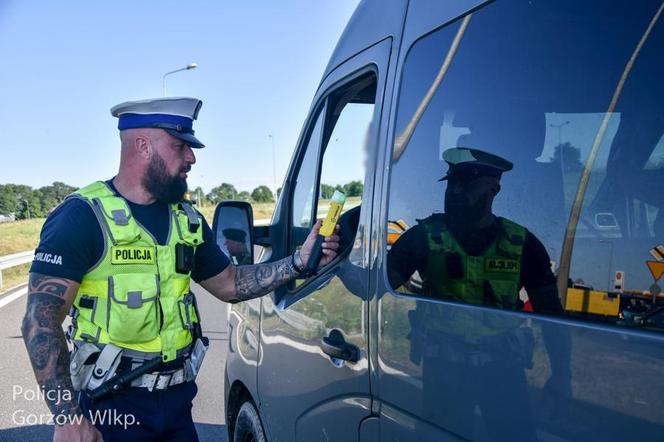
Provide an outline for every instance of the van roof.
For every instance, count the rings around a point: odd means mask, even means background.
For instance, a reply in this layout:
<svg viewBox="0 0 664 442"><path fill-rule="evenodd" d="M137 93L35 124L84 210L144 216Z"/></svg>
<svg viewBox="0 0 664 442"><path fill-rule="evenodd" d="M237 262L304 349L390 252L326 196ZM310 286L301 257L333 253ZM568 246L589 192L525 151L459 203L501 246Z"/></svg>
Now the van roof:
<svg viewBox="0 0 664 442"><path fill-rule="evenodd" d="M391 0L388 7L383 0L362 0L357 7L346 26L338 42L322 77L321 82L339 65L356 54L387 37L397 37L401 34L408 4L408 0Z"/></svg>

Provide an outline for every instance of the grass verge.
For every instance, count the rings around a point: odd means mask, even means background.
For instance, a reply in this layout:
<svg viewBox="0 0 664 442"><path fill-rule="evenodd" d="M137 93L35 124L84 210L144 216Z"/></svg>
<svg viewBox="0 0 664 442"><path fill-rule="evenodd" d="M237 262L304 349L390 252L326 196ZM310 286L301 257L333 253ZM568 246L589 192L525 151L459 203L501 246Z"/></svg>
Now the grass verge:
<svg viewBox="0 0 664 442"><path fill-rule="evenodd" d="M0 224L0 256L4 256L16 253L35 249L39 241L39 234L45 219L41 218L39 219L23 220L10 223L4 223ZM2 270L3 285L0 289L0 293L4 293L9 289L17 285L27 282L30 263Z"/></svg>

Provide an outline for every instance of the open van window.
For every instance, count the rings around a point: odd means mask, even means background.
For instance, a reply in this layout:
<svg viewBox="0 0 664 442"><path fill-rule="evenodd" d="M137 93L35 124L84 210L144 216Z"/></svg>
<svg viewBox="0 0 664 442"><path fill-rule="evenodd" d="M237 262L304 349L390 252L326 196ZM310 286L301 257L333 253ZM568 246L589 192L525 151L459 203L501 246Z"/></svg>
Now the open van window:
<svg viewBox="0 0 664 442"><path fill-rule="evenodd" d="M291 252L304 240L315 220L326 217L330 199L336 189L345 193L347 197L339 223L341 231L341 256L348 250L355 237L365 179L368 135L373 117L376 93L376 74L370 71L328 95L319 113L304 152L294 188L292 203L292 223L290 229L290 242Z"/></svg>
<svg viewBox="0 0 664 442"><path fill-rule="evenodd" d="M664 331L664 299L657 281L664 271L664 258L650 252L664 243L664 193L660 192L664 171L662 154L664 79L661 51L664 46L664 26L654 20L658 4L618 2L592 4L564 1L554 9L540 2L502 1L491 4L418 40L408 51L401 80L391 170L388 222L399 220L406 228L388 239L388 276L393 288L401 293L520 311L536 311ZM468 222L486 202L468 197L460 210L454 211L453 179L439 182L449 167L443 155L452 148L472 148L495 155L513 164L513 169L504 171L494 187L486 190L492 221L483 223ZM558 307L551 304L551 289L561 299ZM547 291L546 300L538 299L540 290Z"/></svg>

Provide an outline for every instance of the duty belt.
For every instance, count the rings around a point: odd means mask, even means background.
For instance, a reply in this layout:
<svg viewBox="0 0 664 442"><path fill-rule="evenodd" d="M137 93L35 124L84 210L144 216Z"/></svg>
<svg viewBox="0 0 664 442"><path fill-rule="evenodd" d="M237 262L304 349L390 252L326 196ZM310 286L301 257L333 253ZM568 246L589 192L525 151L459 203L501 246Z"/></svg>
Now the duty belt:
<svg viewBox="0 0 664 442"><path fill-rule="evenodd" d="M164 371L149 373L144 375L132 381L130 385L131 387L146 388L150 391L157 390L165 390L170 387L183 383L187 381L184 367L171 372L162 372Z"/></svg>
<svg viewBox="0 0 664 442"><path fill-rule="evenodd" d="M178 357L173 361L161 364L159 352L154 354L138 352L128 349L123 349L112 344L107 344L101 349L92 343L81 343L72 356L70 363L70 372L73 385L77 391L86 390L94 393L96 389L105 391L96 393L100 398L109 394L102 386L107 385L113 392L122 386L113 385L114 380L121 383L120 378L142 367L146 368L142 374L137 373L137 377L127 380L124 386L161 390L196 379L207 345L198 338L192 346L178 351Z"/></svg>
<svg viewBox="0 0 664 442"><path fill-rule="evenodd" d="M169 367L169 364L157 371L145 374L133 380L130 384L131 387L146 388L150 391L157 390L163 390L190 380L191 376L187 376L187 373L184 367L184 363L180 361L177 366ZM143 357L133 357L129 351L130 355L123 356L120 365L120 369L130 370L142 364L146 361Z"/></svg>

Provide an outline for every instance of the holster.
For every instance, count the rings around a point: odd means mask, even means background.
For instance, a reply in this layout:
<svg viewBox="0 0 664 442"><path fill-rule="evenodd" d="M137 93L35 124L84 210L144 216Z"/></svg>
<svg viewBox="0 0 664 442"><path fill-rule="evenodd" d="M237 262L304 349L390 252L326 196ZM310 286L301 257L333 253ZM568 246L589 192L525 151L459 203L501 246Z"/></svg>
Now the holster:
<svg viewBox="0 0 664 442"><path fill-rule="evenodd" d="M101 351L97 346L91 343L84 343L75 348L70 357L70 375L73 387L77 391L81 391L86 388L91 378L94 365Z"/></svg>
<svg viewBox="0 0 664 442"><path fill-rule="evenodd" d="M70 375L73 386L76 391L93 390L114 376L121 359L122 352L122 348L109 343L104 346L101 350L95 345L91 343L83 343L76 348L72 354L70 360Z"/></svg>

